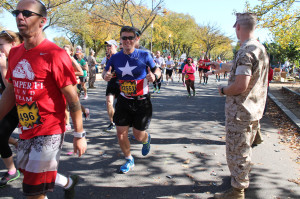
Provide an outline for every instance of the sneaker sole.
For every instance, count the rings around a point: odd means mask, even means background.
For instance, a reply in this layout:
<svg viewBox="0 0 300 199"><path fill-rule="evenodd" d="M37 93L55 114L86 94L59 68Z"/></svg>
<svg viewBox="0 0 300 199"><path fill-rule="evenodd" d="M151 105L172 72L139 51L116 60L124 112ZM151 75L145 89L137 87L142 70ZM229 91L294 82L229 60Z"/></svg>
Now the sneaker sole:
<svg viewBox="0 0 300 199"><path fill-rule="evenodd" d="M128 171L124 172L120 170L119 171L120 174L125 174L129 172L131 169L132 171L135 165L131 166L133 167L130 167Z"/></svg>
<svg viewBox="0 0 300 199"><path fill-rule="evenodd" d="M0 188L1 188L5 187L8 183L13 181L19 178L20 177L20 173L18 169L17 171L18 175L14 178L9 180L10 181L6 181L8 182L4 185L0 186Z"/></svg>

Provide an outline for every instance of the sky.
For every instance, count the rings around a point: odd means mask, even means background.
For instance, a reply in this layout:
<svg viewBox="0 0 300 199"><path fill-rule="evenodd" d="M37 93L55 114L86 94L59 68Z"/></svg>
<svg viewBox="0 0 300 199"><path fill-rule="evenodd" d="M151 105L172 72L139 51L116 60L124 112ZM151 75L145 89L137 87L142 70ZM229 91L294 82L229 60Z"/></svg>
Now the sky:
<svg viewBox="0 0 300 199"><path fill-rule="evenodd" d="M236 41L235 30L233 27L236 18L234 14L233 15L234 11L240 12L244 11L245 4L245 0L165 0L165 4L164 7L168 10L175 11L173 12L188 14L195 18L196 22L201 25L205 25L209 24L217 26L225 35L230 37ZM6 28L18 32L14 17L10 13L6 12L0 15L0 21L2 25ZM255 34L262 42L267 41L271 41L271 37L269 31L262 29L257 29ZM46 34L49 40L53 41L53 38L64 34L60 32L62 31L57 31L57 29L46 28ZM251 7L258 4L260 2L257 0L251 0L250 3ZM146 2L151 5L152 0L144 0ZM153 0L154 2L158 0Z"/></svg>

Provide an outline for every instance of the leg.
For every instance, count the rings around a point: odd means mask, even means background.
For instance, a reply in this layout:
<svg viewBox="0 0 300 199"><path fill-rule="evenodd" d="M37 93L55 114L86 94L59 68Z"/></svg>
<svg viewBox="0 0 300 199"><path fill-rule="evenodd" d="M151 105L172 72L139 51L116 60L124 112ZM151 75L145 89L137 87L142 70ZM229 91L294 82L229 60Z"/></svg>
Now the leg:
<svg viewBox="0 0 300 199"><path fill-rule="evenodd" d="M114 106L113 108L114 98L115 98L114 95L110 95L106 96L106 105L108 116L111 124L112 122L113 124Z"/></svg>
<svg viewBox="0 0 300 199"><path fill-rule="evenodd" d="M133 133L136 139L137 140L143 143L147 142L148 138L148 133L147 135L146 131L141 131L134 128L133 129Z"/></svg>
<svg viewBox="0 0 300 199"><path fill-rule="evenodd" d="M186 80L185 82L189 96L191 95L190 92L190 80Z"/></svg>
<svg viewBox="0 0 300 199"><path fill-rule="evenodd" d="M251 145L253 141L254 137L257 130L257 125L254 125L259 121L252 122L238 121L234 119L226 119L226 156L229 169L231 173L231 183L232 187L239 189L243 189L248 188L249 184L249 179L248 175L250 171L251 161L251 152L252 154Z"/></svg>
<svg viewBox="0 0 300 199"><path fill-rule="evenodd" d="M130 149L130 142L128 138L128 134L129 126L117 126L117 132L118 142L123 153L125 157L127 157L131 156Z"/></svg>
<svg viewBox="0 0 300 199"><path fill-rule="evenodd" d="M192 88L193 92L193 96L195 96L195 92L194 81L190 80L190 87Z"/></svg>

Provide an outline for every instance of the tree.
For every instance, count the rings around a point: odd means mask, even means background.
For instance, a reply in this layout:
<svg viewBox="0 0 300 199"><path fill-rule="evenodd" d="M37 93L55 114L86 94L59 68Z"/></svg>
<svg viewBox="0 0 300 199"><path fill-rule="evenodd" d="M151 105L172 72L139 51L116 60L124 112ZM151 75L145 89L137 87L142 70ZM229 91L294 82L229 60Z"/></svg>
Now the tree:
<svg viewBox="0 0 300 199"><path fill-rule="evenodd" d="M253 7L249 12L254 12L258 15L259 25L264 28L267 28L273 33L274 39L277 42L283 47L281 48L287 48L291 42L297 49L300 49L300 30L299 32L300 24L300 9L295 4L300 2L295 0L272 0L268 1L264 0L259 0L261 4Z"/></svg>
<svg viewBox="0 0 300 199"><path fill-rule="evenodd" d="M55 37L53 40L54 43L60 47L63 47L65 45L72 45L70 41L65 37L61 36L62 37Z"/></svg>
<svg viewBox="0 0 300 199"><path fill-rule="evenodd" d="M164 0L157 0L155 4L152 0L152 7L150 10L145 7L142 0L139 1L139 3L135 3L138 1L132 0L91 0L86 2L85 7L97 23L103 23L112 25L120 27L127 25L136 27L140 29L142 33L146 30L160 13L165 13L162 7Z"/></svg>

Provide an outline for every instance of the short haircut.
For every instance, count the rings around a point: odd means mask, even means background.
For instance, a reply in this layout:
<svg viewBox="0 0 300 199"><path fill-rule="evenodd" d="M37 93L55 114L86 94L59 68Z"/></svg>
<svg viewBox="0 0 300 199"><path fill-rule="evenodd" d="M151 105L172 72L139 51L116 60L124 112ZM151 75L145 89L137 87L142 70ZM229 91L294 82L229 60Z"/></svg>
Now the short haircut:
<svg viewBox="0 0 300 199"><path fill-rule="evenodd" d="M39 0L32 0L30 1L34 2L38 4L38 14L40 14L44 17L47 17L47 10L44 4Z"/></svg>
<svg viewBox="0 0 300 199"><path fill-rule="evenodd" d="M39 12L43 17L47 17L47 10L45 6L41 1L37 0L35 1L38 2L39 6Z"/></svg>
<svg viewBox="0 0 300 199"><path fill-rule="evenodd" d="M139 36L139 35L136 28L131 26L123 26L121 29L120 33L120 37L122 33L125 32L130 32L134 33L135 36Z"/></svg>

